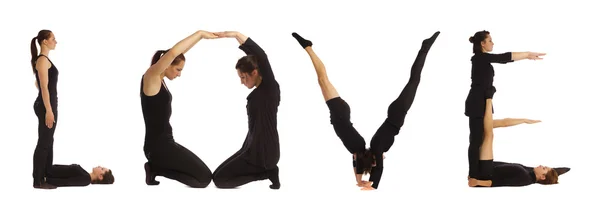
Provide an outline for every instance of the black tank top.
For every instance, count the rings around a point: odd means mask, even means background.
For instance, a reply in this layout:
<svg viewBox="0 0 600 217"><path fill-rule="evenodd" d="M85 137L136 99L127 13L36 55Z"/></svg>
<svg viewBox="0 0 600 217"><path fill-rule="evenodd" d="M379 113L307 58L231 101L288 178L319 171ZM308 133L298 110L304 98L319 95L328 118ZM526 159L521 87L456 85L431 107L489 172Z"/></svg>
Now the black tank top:
<svg viewBox="0 0 600 217"><path fill-rule="evenodd" d="M147 96L143 91L144 79L142 78L140 89L140 93L142 110L145 123L146 132L145 135L145 143L151 143L157 140L162 141L166 140L171 141L173 140L172 129L170 122L170 117L172 112L171 103L173 97L162 80L161 83L161 87L158 93L153 96Z"/></svg>
<svg viewBox="0 0 600 217"><path fill-rule="evenodd" d="M51 66L48 70L48 91L49 91L51 107L53 108L57 108L58 99L57 94L57 89L58 77L59 73L53 62L46 56L42 54L41 54L36 58L36 62L41 56L43 56L48 59L49 63L50 61ZM40 80L39 78L37 69L35 69L35 62L34 63L34 72L36 80L38 87L41 87ZM35 102L38 102L43 103L42 92L40 88L38 88L38 95Z"/></svg>

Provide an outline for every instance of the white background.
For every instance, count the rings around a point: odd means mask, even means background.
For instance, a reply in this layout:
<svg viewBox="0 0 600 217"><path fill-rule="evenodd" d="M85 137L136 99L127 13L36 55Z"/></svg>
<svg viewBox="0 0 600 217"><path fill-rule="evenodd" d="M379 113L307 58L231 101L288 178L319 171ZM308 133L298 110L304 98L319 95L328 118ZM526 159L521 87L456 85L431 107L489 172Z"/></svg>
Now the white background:
<svg viewBox="0 0 600 217"><path fill-rule="evenodd" d="M376 214L382 216L448 214L496 216L540 214L549 216L588 210L593 200L584 199L581 193L596 192L598 131L596 61L596 12L589 1L570 2L522 1L413 1L409 4L349 1L339 4L314 1L189 1L147 1L143 3L108 1L68 3L53 1L11 1L0 6L2 61L0 145L0 189L4 212L23 211L51 216L81 216L83 211L94 216L127 214L161 216L168 214L206 215L239 213L254 216L304 214ZM281 144L280 174L282 187L278 192L268 189L269 181L251 183L236 190L218 190L211 184L207 189L190 189L175 181L159 178L161 186L149 187L144 184L143 123L139 96L140 80L156 49L167 49L196 30L218 31L235 30L253 38L268 54L276 77L281 86L279 129ZM242 54L235 39L202 40L186 54L188 61L181 77L167 83L173 95L173 114L171 120L176 140L197 154L212 170L241 147L247 131L245 107L248 90L240 84L233 65ZM523 188L472 189L467 187L468 118L464 116L464 101L469 89L471 45L467 38L482 29L490 31L495 42L495 52L518 51L548 52L544 61L526 61L496 66L495 118L507 117L541 119L543 123L495 130L495 159L529 165L567 166L573 169L559 179L561 184L554 186L533 185ZM387 154L383 178L378 191L362 192L356 187L351 171L350 155L336 136L329 122L329 112L322 98L311 61L291 35L294 30L314 43L314 49L326 65L330 79L352 108L352 120L367 142L385 118L387 107L398 95L408 80L410 69L422 40L439 30L441 34L429 53L417 96L395 145ZM32 158L37 138L37 121L32 106L37 93L30 65L29 42L40 29L51 29L59 43L49 56L59 69L59 117L54 146L54 164L79 163L87 169L99 165L111 168L116 178L115 185L78 188L62 188L52 191L34 190L31 185Z"/></svg>

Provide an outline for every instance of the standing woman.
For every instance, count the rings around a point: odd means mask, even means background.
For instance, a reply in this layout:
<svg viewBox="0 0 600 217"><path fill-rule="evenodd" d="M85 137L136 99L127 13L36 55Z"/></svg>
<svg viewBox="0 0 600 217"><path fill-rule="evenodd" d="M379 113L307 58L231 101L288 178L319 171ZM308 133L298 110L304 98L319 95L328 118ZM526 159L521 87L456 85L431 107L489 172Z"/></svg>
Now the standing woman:
<svg viewBox="0 0 600 217"><path fill-rule="evenodd" d="M146 185L157 185L160 183L154 179L157 176L161 176L178 181L193 188L205 188L211 181L211 171L202 160L189 150L174 140L170 123L172 96L163 80L166 76L170 81L180 76L185 63L185 59L184 54L202 39L208 39L217 38L214 34L204 31L196 31L195 33L187 37L179 42L170 49L165 51L157 51L153 57L151 65L144 74L141 83L140 90L141 104L146 130L144 148L144 152L148 161L144 166L146 174Z"/></svg>
<svg viewBox="0 0 600 217"><path fill-rule="evenodd" d="M278 82L275 78L265 51L250 38L238 32L228 31L214 34L221 38L236 38L239 44L239 48L248 55L239 59L235 67L242 84L249 89L256 87L247 97L247 110L249 131L241 149L226 160L214 171L213 180L217 188L234 188L255 181L268 179L272 182L271 189L280 189L278 161L280 157L279 137L277 127L277 114L280 101L280 90Z"/></svg>
<svg viewBox="0 0 600 217"><path fill-rule="evenodd" d="M38 139L33 158L33 187L43 189L53 189L57 187L51 185L46 182L46 176L53 163L53 150L54 134L56 127L56 123L58 115L57 106L58 101L57 94L57 84L59 72L55 65L48 56L50 51L55 49L57 42L52 31L48 30L41 30L36 37L31 40L31 54L32 56L31 63L36 80L36 86L38 90L38 95L34 103L34 110L38 120ZM39 54L36 45L36 41L41 50Z"/></svg>
<svg viewBox="0 0 600 217"><path fill-rule="evenodd" d="M507 52L499 54L494 54L490 53L493 49L494 44L491 36L488 31L483 30L476 33L468 39L473 45L473 55L471 59L472 64L471 77L472 82L470 91L465 102L465 115L469 117L470 138L469 139L470 142L468 150L469 172L469 177L475 177L477 173L480 152L480 148L484 139L484 115L486 108L486 99L492 99L497 89L493 85L493 81L495 74L492 63L497 63L504 64L524 59L537 60L541 60L545 53L525 52ZM493 115L493 107L491 111Z"/></svg>

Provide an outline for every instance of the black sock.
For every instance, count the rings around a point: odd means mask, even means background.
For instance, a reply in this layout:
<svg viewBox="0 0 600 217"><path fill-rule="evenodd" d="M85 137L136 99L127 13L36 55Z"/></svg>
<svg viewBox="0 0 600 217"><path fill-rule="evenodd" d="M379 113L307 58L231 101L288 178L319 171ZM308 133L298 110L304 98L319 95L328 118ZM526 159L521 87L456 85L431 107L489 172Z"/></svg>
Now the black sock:
<svg viewBox="0 0 600 217"><path fill-rule="evenodd" d="M423 46L429 48L431 47L436 40L440 33L440 31L438 31L434 33L431 37L424 40L423 41Z"/></svg>
<svg viewBox="0 0 600 217"><path fill-rule="evenodd" d="M148 162L144 164L145 171L146 175L146 180L145 180L147 185L157 185L161 182L155 181L156 173L152 172L150 166Z"/></svg>
<svg viewBox="0 0 600 217"><path fill-rule="evenodd" d="M312 46L312 42L309 40L307 40L303 38L295 32L293 33L292 34L292 35L300 44L303 48L305 48L309 46Z"/></svg>
<svg viewBox="0 0 600 217"><path fill-rule="evenodd" d="M279 189L281 185L279 179L279 173L278 167L275 167L274 169L269 172L269 179L272 183L272 185L268 186L272 189Z"/></svg>

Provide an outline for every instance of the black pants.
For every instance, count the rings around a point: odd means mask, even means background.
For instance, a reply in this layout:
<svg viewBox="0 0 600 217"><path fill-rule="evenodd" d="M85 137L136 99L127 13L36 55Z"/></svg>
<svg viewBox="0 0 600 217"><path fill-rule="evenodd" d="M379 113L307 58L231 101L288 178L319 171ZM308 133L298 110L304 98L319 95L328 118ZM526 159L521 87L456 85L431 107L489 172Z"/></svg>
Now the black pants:
<svg viewBox="0 0 600 217"><path fill-rule="evenodd" d="M43 102L39 101L35 101L33 108L38 119L38 139L33 158L33 172L34 186L40 186L44 181L45 177L53 163L53 153L54 133L57 126L58 120L58 115L57 106L53 106L53 110L55 123L54 122L52 128L48 128L46 125L46 110Z"/></svg>
<svg viewBox="0 0 600 217"><path fill-rule="evenodd" d="M211 171L203 161L191 151L172 140L159 141L147 142L144 147L144 150L151 172L156 173L157 176L161 176L178 181L191 187L198 188L204 188L210 184L212 176Z"/></svg>
<svg viewBox="0 0 600 217"><path fill-rule="evenodd" d="M244 155L249 147L245 142L243 147L223 162L214 172L213 177L214 184L219 188L235 188L247 184L251 182L269 179L272 173L274 178L278 173L278 167L265 170L265 168L259 167L249 163L245 160Z"/></svg>
<svg viewBox="0 0 600 217"><path fill-rule="evenodd" d="M472 179L478 177L479 171L480 148L483 142L484 135L483 122L483 117L469 117L469 127L470 131L469 140L468 154L469 170L469 175Z"/></svg>
<svg viewBox="0 0 600 217"><path fill-rule="evenodd" d="M425 63L426 57L431 46L424 44L419 51L417 56L411 68L411 72L409 80L398 97L388 106L387 117L375 133L370 142L370 147L375 157L376 166L372 169L371 174L370 181L374 181L372 187L377 188L383 171L383 153L388 151L394 143L395 137L399 132L404 123L406 116L414 101L421 77L421 73ZM350 109L346 102L340 97L328 100L327 102L331 115L331 122L338 136L348 148L348 144L353 144L357 146L364 144L364 140L354 128L350 122ZM356 165L358 163L352 162Z"/></svg>

